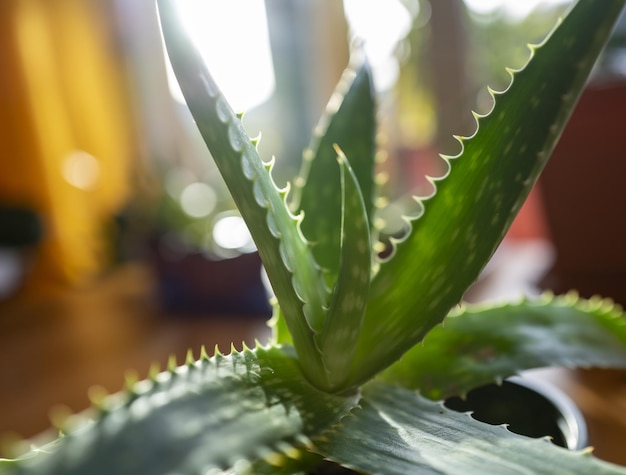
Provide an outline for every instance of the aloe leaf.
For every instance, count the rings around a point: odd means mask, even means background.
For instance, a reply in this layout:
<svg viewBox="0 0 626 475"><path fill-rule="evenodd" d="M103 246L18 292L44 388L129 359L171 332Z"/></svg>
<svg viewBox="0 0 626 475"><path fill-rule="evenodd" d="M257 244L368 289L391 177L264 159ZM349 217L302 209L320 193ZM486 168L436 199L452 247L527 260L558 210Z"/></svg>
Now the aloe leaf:
<svg viewBox="0 0 626 475"><path fill-rule="evenodd" d="M329 298L319 268L315 262L308 244L301 234L299 226L300 220L290 213L285 202L288 190L278 190L270 175L271 166L262 162L253 143L246 133L240 119L231 109L207 69L197 50L182 30L172 1L159 0L159 11L163 34L170 59L185 98L198 127L254 239L276 296L283 311L297 351L310 378L314 380L324 374L314 340L314 333L321 330L324 318L324 308Z"/></svg>
<svg viewBox="0 0 626 475"><path fill-rule="evenodd" d="M390 475L415 473L430 474L466 475L492 473L503 474L564 474L625 475L626 469L600 460L592 456L589 450L574 452L556 446L545 439L533 439L513 434L502 426L493 426L476 421L468 414L458 413L448 409L441 403L428 400L409 390L381 383L371 383L365 387L360 409L356 409L342 421L342 427L333 431L316 443L317 450L325 457L362 472Z"/></svg>
<svg viewBox="0 0 626 475"><path fill-rule="evenodd" d="M364 200L356 176L342 151L338 150L338 157L341 174L342 201L341 206L341 237L339 274L333 293L333 297L326 318L323 330L317 337L324 364L328 372L330 387L341 386L349 372L367 300L372 260L369 227Z"/></svg>
<svg viewBox="0 0 626 475"><path fill-rule="evenodd" d="M541 300L494 306L467 306L452 312L441 327L434 328L426 337L422 345L417 345L406 353L403 358L379 375L382 379L399 383L408 388L419 389L422 394L433 399L440 399L455 395L463 395L473 388L501 380L522 370L549 366L626 368L626 320L621 310L610 301L598 299L580 300L573 294L561 297L544 296Z"/></svg>
<svg viewBox="0 0 626 475"><path fill-rule="evenodd" d="M344 397L334 396L318 391L305 379L294 355L287 350L257 348L226 356L206 357L133 385L126 394L108 398L101 402L94 421L89 422L79 415L81 421L57 442L52 453L25 458L7 466L9 473L40 474L121 474L156 473L207 473L211 470L227 470L242 471L257 464L272 466L275 473L281 473L281 466L297 465L303 448L311 445L311 437L329 429L355 405L359 394Z"/></svg>
<svg viewBox="0 0 626 475"><path fill-rule="evenodd" d="M268 323L271 330L271 342L280 345L288 345L293 346L293 341L290 333L285 321L285 319L281 309L277 302L272 302L272 315Z"/></svg>
<svg viewBox="0 0 626 475"><path fill-rule="evenodd" d="M285 321L285 318L279 305L276 302L272 304L273 311L272 316L268 322L268 325L271 330L271 342L280 345L288 345L293 346L293 340Z"/></svg>
<svg viewBox="0 0 626 475"><path fill-rule="evenodd" d="M478 119L478 129L473 137L460 139L463 150L459 156L447 158L450 167L447 177L436 180L437 194L424 202L424 214L413 224L412 233L402 242L398 243L393 258L382 264L371 285L370 297L355 361L355 384L366 380L375 372L390 364L422 338L431 328L442 320L453 305L459 302L468 286L474 281L502 239L544 166L581 92L595 60L601 51L625 1L585 0L579 1L544 43L531 49L531 59L522 70L512 72L512 83L504 93L494 93L495 104L491 113Z"/></svg>
<svg viewBox="0 0 626 475"><path fill-rule="evenodd" d="M365 62L357 69L347 69L330 101L325 115L317 127L310 149L304 152L302 171L295 181L294 205L304 212L302 230L305 236L315 244L313 251L317 261L326 271L327 282L331 287L337 278L339 263L341 208L341 196L339 167L337 167L335 145L339 146L348 158L356 176L364 199L368 222L372 222L374 184L375 138L376 119L375 94L369 65Z"/></svg>

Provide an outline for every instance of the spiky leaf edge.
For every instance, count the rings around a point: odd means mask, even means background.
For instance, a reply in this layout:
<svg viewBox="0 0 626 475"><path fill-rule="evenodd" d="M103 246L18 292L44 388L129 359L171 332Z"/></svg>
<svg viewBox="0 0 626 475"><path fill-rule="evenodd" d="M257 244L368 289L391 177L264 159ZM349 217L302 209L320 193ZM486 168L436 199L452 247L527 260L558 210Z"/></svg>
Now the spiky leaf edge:
<svg viewBox="0 0 626 475"><path fill-rule="evenodd" d="M335 146L339 147L348 159L356 177L364 200L368 222L373 223L374 203L374 174L376 151L376 95L369 65L359 52L355 50L350 66L346 69L329 102L325 112L315 129L311 144L304 153L301 171L295 180L292 207L304 213L302 228L304 234L314 245L313 251L317 261L323 268L327 283L331 288L336 281L339 267L341 204L340 171L337 165Z"/></svg>
<svg viewBox="0 0 626 475"><path fill-rule="evenodd" d="M626 315L612 300L599 298L581 299L573 292L562 297L547 293L537 299L525 298L513 303L463 305L453 310L440 326L433 329L421 343L412 348L398 361L379 375L379 379L417 390L431 399L442 399L452 396L463 396L470 390L489 383L497 383L524 370L553 366L576 368L600 367L607 368L626 368Z"/></svg>
<svg viewBox="0 0 626 475"><path fill-rule="evenodd" d="M13 461L3 461L0 470L7 474L61 473L65 475L88 473L154 473L168 469L188 473L205 472L212 469L277 473L291 473L290 467L301 469L320 462L318 458L305 455L312 445L311 438L329 430L357 404L360 396L358 392L340 397L316 390L304 377L292 348L264 347L257 345L253 350L245 347L241 352L231 349L231 354L224 355L217 350L211 359L203 349L198 361L189 353L185 364L179 367L171 358L164 373L152 367L149 379L137 381L135 377L128 378L125 390L111 396L97 395L92 409L65 419L59 429L65 435L50 443L43 443L51 434L29 441L41 446Z"/></svg>
<svg viewBox="0 0 626 475"><path fill-rule="evenodd" d="M626 475L626 469L591 456L591 449L571 451L553 445L546 438L534 439L511 433L504 426L494 426L474 420L470 415L454 412L441 403L428 400L413 391L389 384L373 382L365 385L360 405L334 429L315 440L315 450L328 459L364 473L376 473L388 475L403 475L409 473L459 475L482 475L486 473L510 474L531 473L539 475L566 474Z"/></svg>
<svg viewBox="0 0 626 475"><path fill-rule="evenodd" d="M493 111L483 116L476 114L477 130L471 137L458 137L463 150L455 157L444 156L449 169L445 176L431 180L437 191L432 196L416 199L424 205L424 212L412 225L412 233L396 245L392 258L383 262L371 285L370 296L353 368L352 385L359 385L393 362L424 337L433 326L440 322L473 282L498 246L546 163L576 103L594 63L607 40L625 1L586 0L577 3L540 45L529 46L531 54L527 65L516 71L508 69L512 79L509 87L503 92L489 91L494 99Z"/></svg>
<svg viewBox="0 0 626 475"><path fill-rule="evenodd" d="M288 188L279 190L271 178L272 163L264 164L258 154L255 143L246 134L240 119L232 110L208 71L200 55L181 27L174 4L171 0L158 0L159 14L165 43L171 63L188 106L211 153L256 244L277 299L281 307L295 347L307 376L319 387L327 387L326 374L313 336L322 329L325 312L330 296L309 246L300 229L302 216L293 216L287 205Z"/></svg>

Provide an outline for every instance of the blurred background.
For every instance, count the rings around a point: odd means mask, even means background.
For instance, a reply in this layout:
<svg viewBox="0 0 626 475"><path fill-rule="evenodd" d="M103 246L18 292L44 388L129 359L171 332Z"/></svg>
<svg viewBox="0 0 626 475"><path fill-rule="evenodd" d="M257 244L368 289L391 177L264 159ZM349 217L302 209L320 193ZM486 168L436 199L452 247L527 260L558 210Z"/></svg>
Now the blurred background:
<svg viewBox="0 0 626 475"><path fill-rule="evenodd" d="M153 361L164 363L170 353L182 359L190 346L197 354L201 345L228 351L231 343L266 341L269 310L259 257L186 107L164 53L154 0L2 0L0 12L0 435L30 437L49 426L48 411L62 402L75 412L88 406L87 389L96 383L113 392L122 386L125 369L133 368L143 376ZM486 114L493 104L485 86L502 91L510 81L505 67L520 68L528 59L527 43L539 43L570 3L566 1L464 0L232 0L228 2L178 0L181 16L234 110L245 112L244 124L250 136L262 135L259 151L265 160L276 157L275 180L282 185L298 171L304 147L355 47L364 50L372 65L378 94L380 163L388 203L382 211L387 235L401 231L406 193L427 194L430 190L424 176L441 174L440 153L455 155L459 147L453 135L471 135L476 127L470 110ZM626 303L626 254L620 167L624 167L619 121L610 113L626 103L626 31L620 23L539 186L533 192L499 251L467 298L474 301L536 294L547 287L559 291L575 288L584 296L600 294ZM579 372L560 379L594 422L592 436L600 456L626 464L626 455L616 449L626 440L626 379L621 372Z"/></svg>

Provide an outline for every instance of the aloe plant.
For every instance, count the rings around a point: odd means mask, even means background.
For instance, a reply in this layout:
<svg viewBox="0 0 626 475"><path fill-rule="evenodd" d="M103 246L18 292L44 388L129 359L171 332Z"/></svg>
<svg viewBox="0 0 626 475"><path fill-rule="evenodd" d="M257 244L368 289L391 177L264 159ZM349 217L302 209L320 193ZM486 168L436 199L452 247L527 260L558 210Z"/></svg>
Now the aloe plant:
<svg viewBox="0 0 626 475"><path fill-rule="evenodd" d="M547 161L624 4L624 0L580 0L542 44L531 47L531 59L523 69L511 72L512 82L505 92L491 92L496 103L489 114L477 117L478 129L472 137L460 138L462 153L447 158L447 176L433 180L437 192L428 198L416 198L422 210L419 217L407 218L408 235L392 242L391 257L379 258L375 214L375 96L367 63L348 69L339 87L338 95L319 127L292 193L275 185L271 175L273 163L263 163L256 150L257 141L249 138L177 21L172 3L158 0L167 52L194 118L254 238L275 294L274 339L269 345L209 357L205 351L178 368L173 361L163 373L155 369L145 381L130 381L124 392L96 400L91 411L67 419L59 439L14 460L3 460L0 467L10 473L306 473L326 458L365 473L624 473L626 469L593 458L589 451L572 452L537 439L526 438L447 409L440 401L527 369L552 365L626 367L626 327L622 310L603 299L582 300L571 294L490 306L458 305L497 247Z"/></svg>

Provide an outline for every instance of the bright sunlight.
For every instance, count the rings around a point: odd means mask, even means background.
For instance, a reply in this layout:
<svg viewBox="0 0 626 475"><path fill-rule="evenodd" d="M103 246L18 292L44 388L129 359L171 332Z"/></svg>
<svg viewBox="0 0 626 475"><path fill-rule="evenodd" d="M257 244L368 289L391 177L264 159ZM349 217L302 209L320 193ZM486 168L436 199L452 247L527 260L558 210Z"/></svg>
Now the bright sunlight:
<svg viewBox="0 0 626 475"><path fill-rule="evenodd" d="M239 0L217 1L177 0L176 4L185 25L225 96L236 112L245 112L260 104L269 98L274 90L275 84L264 0ZM179 101L184 101L170 67L172 93Z"/></svg>

